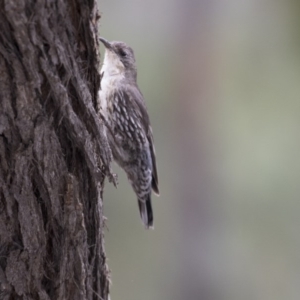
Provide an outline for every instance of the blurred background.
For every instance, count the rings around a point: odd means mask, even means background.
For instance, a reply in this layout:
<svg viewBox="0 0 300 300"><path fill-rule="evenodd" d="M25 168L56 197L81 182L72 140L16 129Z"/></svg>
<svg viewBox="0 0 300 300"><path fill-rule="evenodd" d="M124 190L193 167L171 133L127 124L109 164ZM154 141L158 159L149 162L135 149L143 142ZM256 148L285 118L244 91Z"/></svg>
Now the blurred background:
<svg viewBox="0 0 300 300"><path fill-rule="evenodd" d="M153 128L157 157L161 196L153 198L155 230L145 230L140 220L135 196L123 172L114 165L114 169L119 175L119 186L117 190L106 182L104 206L108 229L106 233L106 251L112 275L111 299L133 300L174 299L229 300L265 300L300 299L300 135L300 2L290 0L191 0L117 1L101 0L98 5L102 16L100 22L100 34L109 40L125 40L135 51L138 68L138 82L146 100Z"/></svg>

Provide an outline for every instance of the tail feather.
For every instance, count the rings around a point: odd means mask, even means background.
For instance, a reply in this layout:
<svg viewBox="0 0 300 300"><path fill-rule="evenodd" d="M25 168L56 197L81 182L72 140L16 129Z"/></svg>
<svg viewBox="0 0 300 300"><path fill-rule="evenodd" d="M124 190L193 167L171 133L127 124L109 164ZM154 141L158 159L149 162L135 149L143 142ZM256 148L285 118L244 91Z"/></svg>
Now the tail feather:
<svg viewBox="0 0 300 300"><path fill-rule="evenodd" d="M159 195L159 191L157 179L153 176L152 175L152 180L151 185L154 192L158 197Z"/></svg>
<svg viewBox="0 0 300 300"><path fill-rule="evenodd" d="M151 200L151 194L149 194L148 198L144 201L138 200L139 209L141 218L144 224L147 229L152 228L153 228L153 214Z"/></svg>

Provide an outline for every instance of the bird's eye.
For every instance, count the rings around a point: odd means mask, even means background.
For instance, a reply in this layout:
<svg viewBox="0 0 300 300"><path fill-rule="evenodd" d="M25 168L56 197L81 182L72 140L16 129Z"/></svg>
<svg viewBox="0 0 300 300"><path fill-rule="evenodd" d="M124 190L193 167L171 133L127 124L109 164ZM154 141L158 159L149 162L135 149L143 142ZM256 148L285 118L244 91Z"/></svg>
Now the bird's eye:
<svg viewBox="0 0 300 300"><path fill-rule="evenodd" d="M121 48L120 48L118 52L120 53L118 54L122 57L125 57L127 55L125 51Z"/></svg>

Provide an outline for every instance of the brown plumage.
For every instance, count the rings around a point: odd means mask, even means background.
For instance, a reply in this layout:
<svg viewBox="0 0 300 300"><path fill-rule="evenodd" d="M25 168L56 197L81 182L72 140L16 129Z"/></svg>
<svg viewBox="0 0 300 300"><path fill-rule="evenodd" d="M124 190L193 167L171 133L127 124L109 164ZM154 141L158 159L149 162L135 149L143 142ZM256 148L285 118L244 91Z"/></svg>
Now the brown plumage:
<svg viewBox="0 0 300 300"><path fill-rule="evenodd" d="M107 127L107 135L114 159L126 173L131 184L137 196L140 213L143 222L147 228L153 227L153 214L151 200L151 188L157 195L159 194L155 152L153 140L153 136L148 113L146 107L143 96L137 85L137 74L134 54L132 49L123 42L109 42L102 38L99 38L106 48L103 66L101 70L102 78L101 84L99 109L101 115L105 120Z"/></svg>

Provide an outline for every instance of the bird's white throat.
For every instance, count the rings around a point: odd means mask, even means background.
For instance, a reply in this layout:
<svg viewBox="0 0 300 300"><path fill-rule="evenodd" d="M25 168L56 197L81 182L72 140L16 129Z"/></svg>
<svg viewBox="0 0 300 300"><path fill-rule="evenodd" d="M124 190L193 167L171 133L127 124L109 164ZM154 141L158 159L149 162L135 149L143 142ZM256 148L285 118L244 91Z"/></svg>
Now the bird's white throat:
<svg viewBox="0 0 300 300"><path fill-rule="evenodd" d="M104 72L104 76L108 77L115 76L120 76L120 75L124 76L125 68L123 64L120 60L118 56L113 51L107 50L106 49L105 54L103 64L101 71L101 73Z"/></svg>
<svg viewBox="0 0 300 300"><path fill-rule="evenodd" d="M99 92L99 98L100 102L99 104L99 108L104 116L107 117L107 111L108 105L112 105L112 103L109 104L108 101L109 94L113 89L114 91L118 82L124 79L125 73L125 69L123 63L119 59L117 55L113 51L106 50L103 65L101 69L101 75L103 72L103 76L101 80L101 89Z"/></svg>

